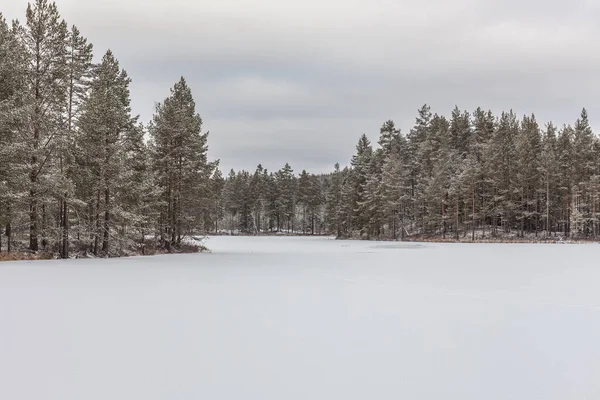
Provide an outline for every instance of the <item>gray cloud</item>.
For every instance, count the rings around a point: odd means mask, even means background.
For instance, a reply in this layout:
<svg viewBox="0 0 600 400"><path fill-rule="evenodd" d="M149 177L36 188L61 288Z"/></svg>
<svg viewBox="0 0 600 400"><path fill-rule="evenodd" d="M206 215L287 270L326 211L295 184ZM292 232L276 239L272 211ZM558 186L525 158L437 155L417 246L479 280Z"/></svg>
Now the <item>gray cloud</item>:
<svg viewBox="0 0 600 400"><path fill-rule="evenodd" d="M436 113L448 114L455 105L470 111L479 106L497 111L513 109L520 114L535 112L541 122L569 123L575 120L583 106L588 108L593 126L600 123L600 77L600 53L595 51L600 43L600 4L591 0L565 2L556 0L424 0L305 0L298 2L275 0L222 0L218 2L115 0L58 0L58 6L69 23L75 23L95 45L97 56L110 47L134 80L131 87L134 111L149 121L155 101L161 101L181 74L188 79L206 128L210 130L210 156L221 159L223 169L253 169L259 162L273 171L289 161L296 170L327 171L335 162L348 163L359 135L364 132L375 142L382 121L392 118L406 133L413 123L417 108L428 102ZM10 18L23 18L26 1L12 1L1 9Z"/></svg>

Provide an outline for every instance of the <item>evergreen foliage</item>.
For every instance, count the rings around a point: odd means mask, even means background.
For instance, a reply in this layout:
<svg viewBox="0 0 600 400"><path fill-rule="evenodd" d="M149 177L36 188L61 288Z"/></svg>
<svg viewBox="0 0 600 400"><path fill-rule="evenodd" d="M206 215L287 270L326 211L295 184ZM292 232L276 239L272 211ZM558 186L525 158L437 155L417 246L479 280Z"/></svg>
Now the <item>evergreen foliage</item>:
<svg viewBox="0 0 600 400"><path fill-rule="evenodd" d="M145 126L131 113L129 87L131 80L110 49L97 64L93 63L93 47L75 26L69 28L53 2L36 0L27 6L25 22L8 24L0 13L0 251L44 251L65 258L87 253L101 256L181 250L187 236L203 233L256 234L327 234L342 238L435 239L474 240L507 237L568 237L597 239L600 229L600 139L593 133L585 108L572 125L540 127L534 114L519 118L512 110L496 115L479 107L471 113L455 107L448 117L433 113L427 104L418 109L414 126L404 135L391 119L383 122L375 145L362 133L347 167L336 164L331 174L296 173L289 163L273 173L258 165L254 172L231 170L225 178L217 162L208 160L208 132L203 131L190 86L183 77L175 83L168 97L158 104L151 122Z"/></svg>

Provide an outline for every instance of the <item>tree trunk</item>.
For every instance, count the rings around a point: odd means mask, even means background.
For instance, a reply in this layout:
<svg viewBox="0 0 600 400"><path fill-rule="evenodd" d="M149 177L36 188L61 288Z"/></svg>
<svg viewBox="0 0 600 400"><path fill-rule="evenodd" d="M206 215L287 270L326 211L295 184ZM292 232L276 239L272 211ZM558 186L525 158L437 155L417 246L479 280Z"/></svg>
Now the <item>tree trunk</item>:
<svg viewBox="0 0 600 400"><path fill-rule="evenodd" d="M595 209L596 203L595 205L596 198L595 200L596 196L595 191L592 197L592 236L595 240L596 234L596 213Z"/></svg>
<svg viewBox="0 0 600 400"><path fill-rule="evenodd" d="M456 227L455 229L456 233L455 233L457 242L459 239L459 203L458 198L457 196L456 203Z"/></svg>
<svg viewBox="0 0 600 400"><path fill-rule="evenodd" d="M527 211L528 203L527 205L527 200L524 194L524 189L522 186L522 192L521 199L522 203L524 202L521 207L521 226L520 230L521 232L520 234L521 238L524 238L525 215Z"/></svg>
<svg viewBox="0 0 600 400"><path fill-rule="evenodd" d="M12 239L11 224L9 221L6 226L5 235L6 233L7 239L7 252L10 253L11 253L12 249Z"/></svg>
<svg viewBox="0 0 600 400"><path fill-rule="evenodd" d="M445 206L445 201L446 200L442 199L441 211L442 215L442 238L445 239L446 237L446 225ZM447 193L443 196L447 198Z"/></svg>
<svg viewBox="0 0 600 400"><path fill-rule="evenodd" d="M109 249L109 245L110 211L110 190L107 186L104 191L105 197L105 202L104 207L105 205L104 225L103 240L102 251L107 254Z"/></svg>
<svg viewBox="0 0 600 400"><path fill-rule="evenodd" d="M472 241L476 240L475 239L475 185L473 185L472 194Z"/></svg>
<svg viewBox="0 0 600 400"><path fill-rule="evenodd" d="M392 218L393 224L393 240L395 240L397 239L396 224L396 211L393 211L393 220Z"/></svg>
<svg viewBox="0 0 600 400"><path fill-rule="evenodd" d="M302 227L303 235L306 235L306 208L307 207L303 206Z"/></svg>
<svg viewBox="0 0 600 400"><path fill-rule="evenodd" d="M63 231L62 240L62 249L61 254L63 259L69 258L69 220L68 207L68 203L66 198L67 194L65 192L65 199L63 202L63 210L62 215L63 219L62 224L62 233Z"/></svg>
<svg viewBox="0 0 600 400"><path fill-rule="evenodd" d="M32 189L30 192L30 245L29 247L31 251L36 252L39 250L38 239L38 212L37 193ZM32 178L32 185L36 181Z"/></svg>
<svg viewBox="0 0 600 400"><path fill-rule="evenodd" d="M546 190L546 235L548 238L550 231L550 214L549 209L550 203L549 182L549 178L547 173L546 176L546 183L547 181Z"/></svg>
<svg viewBox="0 0 600 400"><path fill-rule="evenodd" d="M159 227L160 237L159 239L161 248L165 248L166 245L165 240L166 242L165 235L165 228L164 226L165 222L165 217L163 212L161 212L159 218Z"/></svg>
<svg viewBox="0 0 600 400"><path fill-rule="evenodd" d="M100 222L100 211L101 191L99 187L97 190L96 210L95 221L94 246L93 252L96 257L98 255L99 245Z"/></svg>

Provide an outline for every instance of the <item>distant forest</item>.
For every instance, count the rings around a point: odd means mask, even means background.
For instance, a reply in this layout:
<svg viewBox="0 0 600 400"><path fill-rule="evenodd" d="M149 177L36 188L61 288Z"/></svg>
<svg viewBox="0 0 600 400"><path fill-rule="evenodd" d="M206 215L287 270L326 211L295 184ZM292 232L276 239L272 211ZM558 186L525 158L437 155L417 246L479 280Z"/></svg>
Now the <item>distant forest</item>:
<svg viewBox="0 0 600 400"><path fill-rule="evenodd" d="M342 169L337 165L332 173L318 176L303 171L297 178L289 165L274 173L269 173L259 166L255 173L231 171L225 180L216 173L212 181L215 198L225 214L215 214L218 221L226 220L221 226L244 233L283 231L372 239L442 239L467 240L566 237L594 239L599 235L600 189L600 140L592 133L585 108L575 123L557 129L551 122L541 129L534 115L518 118L511 110L498 116L479 108L472 113L455 108L449 118L434 114L426 104L419 110L414 127L404 136L391 119L381 126L377 149L373 147L366 135L361 136L349 166Z"/></svg>
<svg viewBox="0 0 600 400"><path fill-rule="evenodd" d="M185 250L187 236L210 233L249 234L327 234L343 238L480 240L487 238L567 237L596 239L599 233L600 183L600 141L591 130L585 108L573 125L540 127L534 115L518 117L511 111L497 115L479 108L472 113L455 108L449 117L433 114L427 104L420 109L414 126L404 135L391 120L383 123L376 147L362 134L347 168L336 165L330 174L295 173L290 164L270 173L259 165L255 172L231 171L224 177L217 161L208 161L208 132L202 132L202 119L196 110L192 93L183 77L172 87L170 96L157 105L152 121L144 125L131 113L128 75L111 51L107 51L99 63L93 63L93 47L76 27L63 22L55 3L39 0L28 5L24 22L7 23L0 14L0 252L28 251L59 255L64 258L86 254L101 256Z"/></svg>

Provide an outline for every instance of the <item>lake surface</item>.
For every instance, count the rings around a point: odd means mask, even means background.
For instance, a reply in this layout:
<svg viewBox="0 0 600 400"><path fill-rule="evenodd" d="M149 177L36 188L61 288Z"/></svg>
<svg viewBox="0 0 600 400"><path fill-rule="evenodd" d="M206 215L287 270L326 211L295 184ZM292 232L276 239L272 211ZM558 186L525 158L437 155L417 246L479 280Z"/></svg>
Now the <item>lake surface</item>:
<svg viewBox="0 0 600 400"><path fill-rule="evenodd" d="M492 244L424 244L389 242L338 241L328 238L284 237L212 237L206 242L212 253L119 259L0 263L0 399L106 400L221 399L235 400L430 399L600 399L600 245Z"/></svg>

